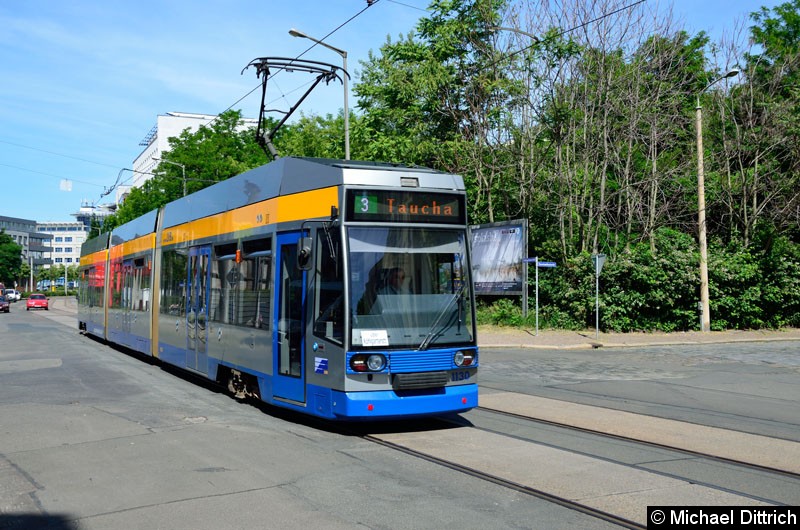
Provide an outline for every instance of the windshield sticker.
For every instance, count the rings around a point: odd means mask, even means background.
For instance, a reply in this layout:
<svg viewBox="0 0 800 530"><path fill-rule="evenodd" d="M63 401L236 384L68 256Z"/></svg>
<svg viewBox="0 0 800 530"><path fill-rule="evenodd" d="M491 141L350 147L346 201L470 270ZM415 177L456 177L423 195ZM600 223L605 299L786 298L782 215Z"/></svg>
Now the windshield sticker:
<svg viewBox="0 0 800 530"><path fill-rule="evenodd" d="M361 334L362 346L368 347L369 346L388 346L389 344L387 330L383 329L384 330L361 330Z"/></svg>

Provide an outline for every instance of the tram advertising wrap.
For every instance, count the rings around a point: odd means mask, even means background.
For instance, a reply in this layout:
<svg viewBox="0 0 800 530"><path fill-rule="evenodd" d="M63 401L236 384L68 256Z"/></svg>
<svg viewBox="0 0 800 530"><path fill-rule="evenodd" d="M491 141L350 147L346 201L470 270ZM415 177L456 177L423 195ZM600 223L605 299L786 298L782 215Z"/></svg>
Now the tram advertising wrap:
<svg viewBox="0 0 800 530"><path fill-rule="evenodd" d="M78 326L82 331L207 378L227 387L237 398L251 398L307 414L338 420L382 420L463 412L477 406L478 356L464 186L460 176L431 170L365 162L285 157L179 199L83 244L80 268Z"/></svg>

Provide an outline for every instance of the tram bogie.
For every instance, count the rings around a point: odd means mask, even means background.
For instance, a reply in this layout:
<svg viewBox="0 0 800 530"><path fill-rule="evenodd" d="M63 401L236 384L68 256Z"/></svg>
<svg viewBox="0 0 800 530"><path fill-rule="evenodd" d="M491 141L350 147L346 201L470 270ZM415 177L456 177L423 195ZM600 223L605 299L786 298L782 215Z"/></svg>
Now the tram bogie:
<svg viewBox="0 0 800 530"><path fill-rule="evenodd" d="M463 412L477 406L478 349L476 344L474 303L470 275L464 183L459 176L423 169L350 161L284 158L189 195L85 243L81 256L78 325L81 330L221 383L238 399L253 398L293 410L335 420L378 420Z"/></svg>

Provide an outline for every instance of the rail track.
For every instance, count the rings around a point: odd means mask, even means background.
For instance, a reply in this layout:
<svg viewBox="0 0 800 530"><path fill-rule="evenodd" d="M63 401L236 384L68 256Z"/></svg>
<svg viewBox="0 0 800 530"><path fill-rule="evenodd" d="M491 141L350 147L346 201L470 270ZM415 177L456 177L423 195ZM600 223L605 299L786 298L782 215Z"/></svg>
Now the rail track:
<svg viewBox="0 0 800 530"><path fill-rule="evenodd" d="M796 505L800 494L800 473L647 441L484 407L480 407L468 415L438 419L418 425L404 424L386 432L367 432L359 434L366 440L499 486L579 512L623 528L647 528L646 511L647 505L675 505L674 498L684 498L686 503L714 505ZM601 484L600 489L587 494L585 484ZM501 457L491 458L505 453L516 462L511 466ZM640 461L631 461L629 454L641 453ZM742 477L747 477L749 487L742 486ZM559 460L563 460L563 471L559 477ZM779 491L795 492L780 496ZM474 459L468 455L483 455Z"/></svg>

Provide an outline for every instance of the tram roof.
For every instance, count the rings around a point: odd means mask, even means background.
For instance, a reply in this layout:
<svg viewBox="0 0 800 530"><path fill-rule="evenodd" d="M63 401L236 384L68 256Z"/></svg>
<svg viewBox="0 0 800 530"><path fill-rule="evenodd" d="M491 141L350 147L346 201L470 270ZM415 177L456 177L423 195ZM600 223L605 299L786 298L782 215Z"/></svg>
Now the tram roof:
<svg viewBox="0 0 800 530"><path fill-rule="evenodd" d="M463 180L459 175L441 172L433 169L388 163L318 158L284 157L240 174L169 203L164 207L163 226L169 227L280 196L345 184L355 186L401 186L404 179L415 179L420 188L456 191L465 190ZM114 229L111 238L115 245L154 232L158 211L154 210ZM104 243L99 241L93 244L105 247Z"/></svg>
<svg viewBox="0 0 800 530"><path fill-rule="evenodd" d="M463 179L458 175L436 171L428 168L403 166L395 164L318 158L284 157L225 180L166 205L164 211L163 226L168 227L276 197L345 184L357 186L401 186L401 179L416 178L420 187L456 191L464 191Z"/></svg>

